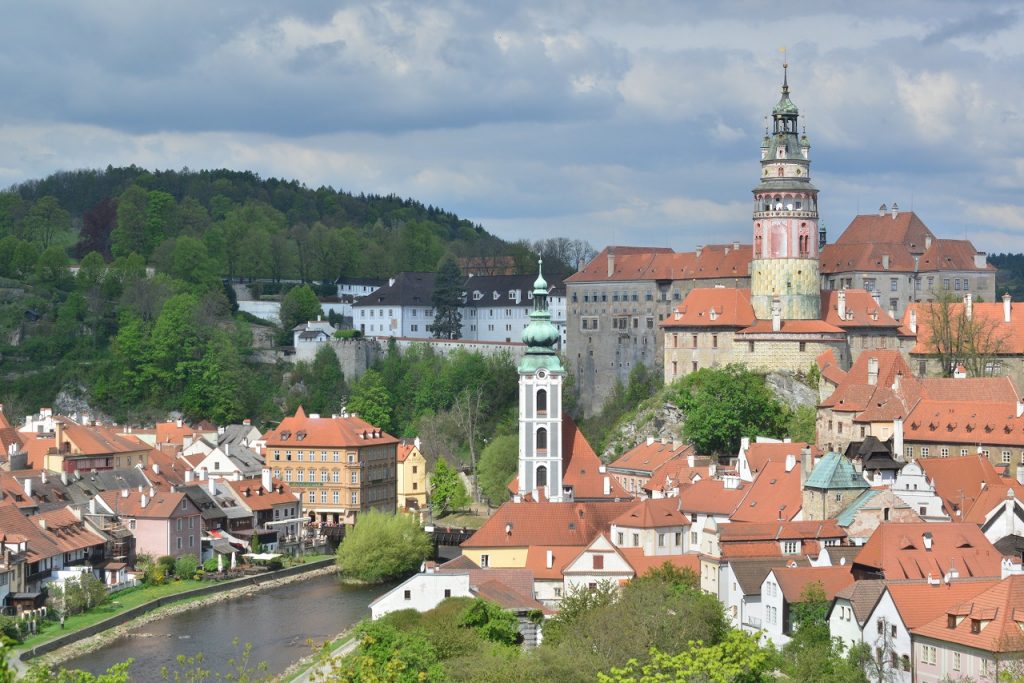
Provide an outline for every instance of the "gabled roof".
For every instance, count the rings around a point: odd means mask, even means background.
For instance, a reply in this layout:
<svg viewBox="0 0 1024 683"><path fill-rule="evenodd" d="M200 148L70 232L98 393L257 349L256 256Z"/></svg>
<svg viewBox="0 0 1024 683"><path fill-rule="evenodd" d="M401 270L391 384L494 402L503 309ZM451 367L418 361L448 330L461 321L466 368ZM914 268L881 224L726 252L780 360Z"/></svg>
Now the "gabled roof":
<svg viewBox="0 0 1024 683"><path fill-rule="evenodd" d="M562 570L585 550L586 546L557 546L529 545L527 552L527 557L525 566L533 572L536 579L545 580L556 580L561 581L563 577ZM547 551L552 552L552 567L547 566Z"/></svg>
<svg viewBox="0 0 1024 683"><path fill-rule="evenodd" d="M887 580L906 579L940 579L954 568L961 577L996 577L1001 575L1001 556L976 525L956 522L940 523L881 523L855 558L855 563L867 569L880 572Z"/></svg>
<svg viewBox="0 0 1024 683"><path fill-rule="evenodd" d="M750 444L745 453L745 457L752 473L756 474L763 470L769 462L780 462L784 463L788 455L793 455L797 463L801 462L802 450L809 445L805 442L755 442ZM820 449L813 445L811 446L812 457L821 455Z"/></svg>
<svg viewBox="0 0 1024 683"><path fill-rule="evenodd" d="M867 409L881 400L874 397L881 389L891 393L891 386L897 382L898 376L900 385L913 381L911 368L898 350L870 349L859 354L850 369L840 378L835 390L828 398L821 403L821 407L830 407L838 411L860 412ZM877 361L878 373L874 383L870 383L869 366Z"/></svg>
<svg viewBox="0 0 1024 683"><path fill-rule="evenodd" d="M934 485L936 494L942 499L948 515L955 520L974 508L976 502L987 488L1000 488L1005 496L1005 487L1012 484L1012 481L1001 477L987 458L982 455L973 455L944 458L919 458L916 462ZM969 521L963 518L959 521ZM972 519L976 524L978 519Z"/></svg>
<svg viewBox="0 0 1024 683"><path fill-rule="evenodd" d="M354 303L354 307L403 306L415 306L432 307L432 297L435 285L436 273L430 272L401 272L394 276L394 282L360 298Z"/></svg>
<svg viewBox="0 0 1024 683"><path fill-rule="evenodd" d="M397 447L397 462L402 463L406 461L413 452L414 451L419 451L414 442L402 440Z"/></svg>
<svg viewBox="0 0 1024 683"><path fill-rule="evenodd" d="M690 519L679 510L680 502L678 498L662 498L660 499L646 499L638 502L631 508L613 520L612 524L623 527L652 529L677 526L690 526Z"/></svg>
<svg viewBox="0 0 1024 683"><path fill-rule="evenodd" d="M904 422L904 441L909 442L956 444L968 447L975 453L979 444L992 445L1020 446L1024 432L1024 417L1016 417L1016 404L985 403L973 400L966 393L961 401L939 401L923 399L917 403Z"/></svg>
<svg viewBox="0 0 1024 683"><path fill-rule="evenodd" d="M586 546L600 533L607 532L612 520L634 505L632 501L587 503L575 502L556 503L541 501L537 502L506 502L467 540L462 544L462 548L484 548L550 546Z"/></svg>
<svg viewBox="0 0 1024 683"><path fill-rule="evenodd" d="M750 301L750 290L733 288L696 288L688 292L682 303L659 324L665 328L746 328L756 323L756 317Z"/></svg>
<svg viewBox="0 0 1024 683"><path fill-rule="evenodd" d="M0 502L0 528L1 532L11 538L19 536L27 541L27 560L31 562L61 554L63 551L52 535L48 533L37 524L25 517L13 502L6 499Z"/></svg>
<svg viewBox="0 0 1024 683"><path fill-rule="evenodd" d="M308 417L300 406L293 416L285 417L277 428L265 434L266 447L278 449L297 448L354 448L398 443L398 439L380 430L361 418L351 415L335 417Z"/></svg>
<svg viewBox="0 0 1024 683"><path fill-rule="evenodd" d="M253 511L259 511L272 510L275 505L295 504L298 500L289 486L277 478L272 481L272 490L269 491L263 488L260 478L253 479L229 480L224 482L230 487L239 503Z"/></svg>
<svg viewBox="0 0 1024 683"><path fill-rule="evenodd" d="M1024 575L1013 575L1004 579L997 584L957 605L947 608L946 613L912 630L914 634L992 652L1024 652ZM956 617L957 622L953 628L949 628L949 615Z"/></svg>
<svg viewBox="0 0 1024 683"><path fill-rule="evenodd" d="M791 604L800 602L807 587L819 583L825 594L826 600L830 601L835 597L836 593L852 584L854 580L850 566L829 566L825 567L786 567L776 568L772 570L786 601Z"/></svg>
<svg viewBox="0 0 1024 683"><path fill-rule="evenodd" d="M724 481L716 479L705 478L689 486L680 489L678 498L681 502L681 509L689 515L700 513L729 516L734 512L746 494L750 483L740 481L736 488L726 488Z"/></svg>
<svg viewBox="0 0 1024 683"><path fill-rule="evenodd" d="M684 457L694 451L692 445L683 443L659 440L655 439L649 442L645 440L608 465L608 470L628 470L651 473L662 465L677 458Z"/></svg>
<svg viewBox="0 0 1024 683"><path fill-rule="evenodd" d="M699 575L700 569L700 555L693 553L670 555L658 555L652 556L644 555L642 548L618 548L619 552L627 561L635 573L635 577L642 577L653 569L658 568L667 563L678 569L690 569Z"/></svg>
<svg viewBox="0 0 1024 683"><path fill-rule="evenodd" d="M841 454L832 452L827 454L819 460L805 481L804 487L809 489L830 490L866 489L870 487L861 475L856 472L853 466L847 458Z"/></svg>
<svg viewBox="0 0 1024 683"><path fill-rule="evenodd" d="M859 626L863 626L866 620L874 609L886 588L886 583L882 580L862 580L854 582L838 591L835 595L835 600L842 599L850 602L854 616Z"/></svg>
<svg viewBox="0 0 1024 683"><path fill-rule="evenodd" d="M117 434L113 430L97 425L85 426L66 420L63 427L64 438L72 443L77 452L72 455L100 455L124 453L134 453L149 450L149 446L137 441L127 439Z"/></svg>
<svg viewBox="0 0 1024 683"><path fill-rule="evenodd" d="M798 521L767 523L743 523L737 522L719 525L719 535L720 543L759 541L775 541L809 539L824 540L846 538L846 532L838 526L834 520L823 520L819 521Z"/></svg>
<svg viewBox="0 0 1024 683"><path fill-rule="evenodd" d="M996 578L974 579L959 578L948 583L943 581L935 584L923 582L894 581L886 582L887 589L906 627L912 630L924 625L942 615L944 620L947 609L969 600L976 595L997 585L1000 581Z"/></svg>
<svg viewBox="0 0 1024 683"><path fill-rule="evenodd" d="M868 291L861 289L845 289L844 318L839 317L839 308L840 290L821 290L821 318L828 323L843 328L891 328L895 330L901 324L889 314L887 310L878 303Z"/></svg>
<svg viewBox="0 0 1024 683"><path fill-rule="evenodd" d="M834 350L830 348L816 356L816 363L820 372L822 377L833 384L839 384L847 373L840 367L835 357Z"/></svg>
<svg viewBox="0 0 1024 683"><path fill-rule="evenodd" d="M991 329L993 341L998 341L999 354L1019 355L1024 352L1024 303L1010 303L1010 322L1005 321L1004 303L974 302L972 306L972 319L978 321L987 329ZM905 311L902 320L904 327L909 330L912 316L916 317L917 324L916 343L909 353L920 355L930 355L934 353L932 326L932 308L943 305L936 303L910 303ZM948 306L950 319L956 320L963 315L964 303L953 303Z"/></svg>
<svg viewBox="0 0 1024 683"><path fill-rule="evenodd" d="M102 491L99 496L105 505L116 514L123 517L169 519L187 497L183 493L163 490L152 490L147 489L142 492L130 489L125 497L125 491ZM143 496L147 498L145 507L141 504ZM189 502L194 510L194 505Z"/></svg>
<svg viewBox="0 0 1024 683"><path fill-rule="evenodd" d="M785 462L771 461L764 465L754 482L750 486L747 494L731 516L732 522L772 522L792 520L802 508L801 468L799 464L795 464L793 468L787 472Z"/></svg>
<svg viewBox="0 0 1024 683"><path fill-rule="evenodd" d="M66 507L34 515L28 518L39 527L45 524L45 530L63 553L68 553L86 549L105 543L105 539L87 528L69 507Z"/></svg>
<svg viewBox="0 0 1024 683"><path fill-rule="evenodd" d="M789 566L789 565L805 567L810 566L808 561L805 557L793 556L788 557L777 556L768 558L739 558L729 560L729 564L743 595L759 595L762 583L772 569Z"/></svg>
<svg viewBox="0 0 1024 683"><path fill-rule="evenodd" d="M687 457L681 457L669 461L655 469L651 476L643 487L646 492L664 492L670 489L681 489L693 483L697 480L707 480L710 476L711 469L709 465L699 465L695 463L694 467L690 467Z"/></svg>

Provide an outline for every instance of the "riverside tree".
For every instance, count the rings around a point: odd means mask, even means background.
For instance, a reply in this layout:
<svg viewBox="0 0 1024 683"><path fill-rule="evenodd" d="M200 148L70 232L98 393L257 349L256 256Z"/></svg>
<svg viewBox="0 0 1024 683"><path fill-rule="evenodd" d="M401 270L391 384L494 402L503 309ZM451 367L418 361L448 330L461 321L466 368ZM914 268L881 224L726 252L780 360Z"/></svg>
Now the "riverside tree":
<svg viewBox="0 0 1024 683"><path fill-rule="evenodd" d="M337 564L343 575L367 582L376 583L410 574L418 569L423 560L431 555L432 545L430 537L422 530L414 517L371 510L359 514L355 525L348 531L337 552Z"/></svg>

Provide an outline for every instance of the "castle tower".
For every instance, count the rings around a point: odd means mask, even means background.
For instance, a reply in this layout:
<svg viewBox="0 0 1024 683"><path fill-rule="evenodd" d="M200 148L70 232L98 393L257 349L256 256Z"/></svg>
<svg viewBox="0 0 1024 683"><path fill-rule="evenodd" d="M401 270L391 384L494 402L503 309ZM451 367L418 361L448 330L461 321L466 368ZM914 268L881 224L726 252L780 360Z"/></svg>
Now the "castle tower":
<svg viewBox="0 0 1024 683"><path fill-rule="evenodd" d="M753 236L753 259L751 265L751 300L757 319L771 319L773 299L779 299L782 319L816 319L820 316L819 235L817 204L817 190L810 182L809 142L806 134L798 134L798 108L789 98L788 77L788 64L784 64L784 79L781 98L772 111L773 131L766 130L761 149L761 183L754 189Z"/></svg>
<svg viewBox="0 0 1024 683"><path fill-rule="evenodd" d="M533 289L533 310L530 314L531 321L522 334L522 339L528 348L519 366L519 444L518 493L522 496L544 486L548 500L559 503L562 499L562 414L561 397L564 375L564 370L554 348L559 339L559 333L551 322L547 303L548 286L542 275L542 263L538 261L539 274Z"/></svg>

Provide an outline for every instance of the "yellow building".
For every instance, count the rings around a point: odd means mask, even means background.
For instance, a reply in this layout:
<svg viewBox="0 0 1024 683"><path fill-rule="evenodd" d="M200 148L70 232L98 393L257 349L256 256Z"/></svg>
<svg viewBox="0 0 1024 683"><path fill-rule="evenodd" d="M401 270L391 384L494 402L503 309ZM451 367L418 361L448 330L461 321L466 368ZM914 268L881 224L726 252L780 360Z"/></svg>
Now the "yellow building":
<svg viewBox="0 0 1024 683"><path fill-rule="evenodd" d="M301 406L294 416L285 418L278 427L264 436L266 466L273 469L273 477L281 480L303 496L303 508L311 520L329 524L354 524L358 513L371 509L391 512L396 509L396 448L399 440L354 415L323 417L317 414L306 415Z"/></svg>
<svg viewBox="0 0 1024 683"><path fill-rule="evenodd" d="M427 481L426 474L427 466L426 461L420 450L421 440L417 437L411 442L402 441L397 448L397 507L399 511L409 510L423 510L427 505Z"/></svg>

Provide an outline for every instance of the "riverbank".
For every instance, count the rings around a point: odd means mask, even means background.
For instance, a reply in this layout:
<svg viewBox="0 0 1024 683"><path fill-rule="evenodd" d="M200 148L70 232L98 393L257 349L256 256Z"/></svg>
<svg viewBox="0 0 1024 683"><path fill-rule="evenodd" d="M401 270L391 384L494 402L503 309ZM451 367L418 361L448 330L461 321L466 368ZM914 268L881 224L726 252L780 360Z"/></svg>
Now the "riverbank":
<svg viewBox="0 0 1024 683"><path fill-rule="evenodd" d="M62 636L15 654L19 661L32 659L50 666L54 666L104 647L137 627L180 613L253 594L289 583L335 573L336 569L333 558L270 573L254 576L169 596L157 600L155 605L146 605L135 609L141 612L137 616L121 614L99 623L90 629L94 632L76 638L76 633ZM54 642L65 638L73 638L71 642L54 645Z"/></svg>

